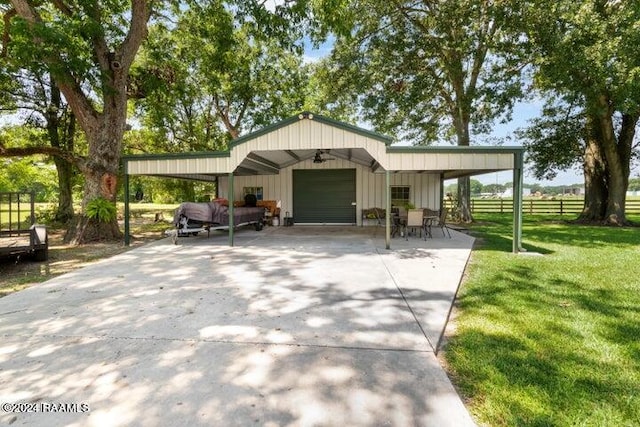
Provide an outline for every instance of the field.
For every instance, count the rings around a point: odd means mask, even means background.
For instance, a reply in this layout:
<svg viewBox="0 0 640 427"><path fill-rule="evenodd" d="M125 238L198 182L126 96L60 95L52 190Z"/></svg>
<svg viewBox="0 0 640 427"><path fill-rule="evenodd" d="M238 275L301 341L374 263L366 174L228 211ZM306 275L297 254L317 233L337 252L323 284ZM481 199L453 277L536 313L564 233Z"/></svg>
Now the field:
<svg viewBox="0 0 640 427"><path fill-rule="evenodd" d="M0 230L6 230L10 229L14 230L19 229L28 229L31 224L31 206L28 195L21 195L19 203L15 201L16 195L11 195L12 198L10 202L7 194L0 194Z"/></svg>
<svg viewBox="0 0 640 427"><path fill-rule="evenodd" d="M568 224L560 216L524 215L523 244L530 252L526 255L510 254L511 214L477 214L472 230L478 239L457 303L456 330L444 351L451 374L479 425L504 426L539 426L546 425L569 426L623 426L640 425L640 315L640 228L591 227ZM629 216L632 220L640 222L640 216Z"/></svg>

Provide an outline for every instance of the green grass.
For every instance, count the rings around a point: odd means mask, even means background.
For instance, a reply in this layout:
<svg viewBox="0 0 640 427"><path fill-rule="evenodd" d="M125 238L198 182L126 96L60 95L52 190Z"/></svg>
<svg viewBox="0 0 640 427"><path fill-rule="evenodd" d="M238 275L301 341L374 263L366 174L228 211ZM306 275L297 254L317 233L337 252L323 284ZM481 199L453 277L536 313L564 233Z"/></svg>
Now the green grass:
<svg viewBox="0 0 640 427"><path fill-rule="evenodd" d="M524 247L544 256L511 255L511 215L476 215L478 223L472 228L479 240L459 296L459 312L455 336L450 340L445 353L453 377L477 422L486 425L632 426L640 423L640 228L595 227L565 224L557 216L525 216L523 231Z"/></svg>
<svg viewBox="0 0 640 427"><path fill-rule="evenodd" d="M7 203L0 205L0 229L4 230L9 229L9 225L11 224L11 229L28 229L32 223L30 219L31 213L30 206L27 202L20 205L20 209L18 212L18 205L14 202L10 207Z"/></svg>

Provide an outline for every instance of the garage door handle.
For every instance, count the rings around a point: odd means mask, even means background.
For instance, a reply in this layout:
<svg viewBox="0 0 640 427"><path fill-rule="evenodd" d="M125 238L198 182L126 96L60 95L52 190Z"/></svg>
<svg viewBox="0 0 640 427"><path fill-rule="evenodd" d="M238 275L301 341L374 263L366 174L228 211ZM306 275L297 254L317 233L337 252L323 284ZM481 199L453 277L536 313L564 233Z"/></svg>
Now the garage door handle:
<svg viewBox="0 0 640 427"><path fill-rule="evenodd" d="M352 202L351 204L352 206L356 206L357 203L356 202Z"/></svg>

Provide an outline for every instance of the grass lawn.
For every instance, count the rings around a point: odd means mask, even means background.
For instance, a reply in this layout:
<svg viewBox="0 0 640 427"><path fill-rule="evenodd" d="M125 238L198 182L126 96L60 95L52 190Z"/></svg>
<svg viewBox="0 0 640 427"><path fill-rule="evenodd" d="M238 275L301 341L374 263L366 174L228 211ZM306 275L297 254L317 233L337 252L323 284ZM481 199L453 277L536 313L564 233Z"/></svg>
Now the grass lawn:
<svg viewBox="0 0 640 427"><path fill-rule="evenodd" d="M524 248L543 256L511 254L511 215L477 214L473 232L478 239L459 297L455 332L445 349L445 357L453 378L477 422L482 425L578 426L640 426L640 228L591 227L563 223L566 217L525 216L523 231ZM640 223L639 216L629 218Z"/></svg>

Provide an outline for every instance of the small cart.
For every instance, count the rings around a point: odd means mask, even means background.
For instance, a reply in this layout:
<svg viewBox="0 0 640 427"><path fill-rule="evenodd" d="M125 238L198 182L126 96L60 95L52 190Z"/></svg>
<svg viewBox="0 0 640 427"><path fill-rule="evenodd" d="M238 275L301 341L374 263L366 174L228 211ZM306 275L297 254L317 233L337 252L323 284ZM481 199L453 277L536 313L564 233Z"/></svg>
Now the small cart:
<svg viewBox="0 0 640 427"><path fill-rule="evenodd" d="M21 256L26 255L37 261L46 261L48 257L48 237L46 227L35 223L35 194L22 192L0 192L0 257Z"/></svg>

